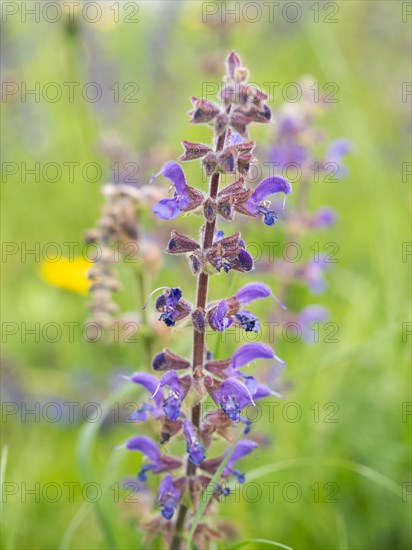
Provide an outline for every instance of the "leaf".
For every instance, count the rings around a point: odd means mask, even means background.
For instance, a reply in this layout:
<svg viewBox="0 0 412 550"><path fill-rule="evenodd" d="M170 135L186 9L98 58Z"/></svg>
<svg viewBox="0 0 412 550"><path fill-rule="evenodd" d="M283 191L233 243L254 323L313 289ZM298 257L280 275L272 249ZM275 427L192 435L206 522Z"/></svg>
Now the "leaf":
<svg viewBox="0 0 412 550"><path fill-rule="evenodd" d="M192 550L192 542L195 531L202 518L208 504L213 496L213 492L207 492L207 487L204 493L200 504L197 510L193 519L190 531L188 536L186 545L188 550ZM219 467L211 479L208 485L214 485L218 483L224 468L229 460L238 442L242 436L241 433L238 438L233 443L225 457L222 461Z"/></svg>

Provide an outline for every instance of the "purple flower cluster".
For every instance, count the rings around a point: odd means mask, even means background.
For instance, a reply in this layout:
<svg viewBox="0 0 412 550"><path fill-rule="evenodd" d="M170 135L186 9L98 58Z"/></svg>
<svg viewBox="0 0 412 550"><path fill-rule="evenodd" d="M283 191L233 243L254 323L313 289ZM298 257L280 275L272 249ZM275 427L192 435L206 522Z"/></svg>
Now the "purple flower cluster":
<svg viewBox="0 0 412 550"><path fill-rule="evenodd" d="M235 211L248 216L256 217L261 214L266 225L273 226L277 218L276 212L265 206L267 197L280 193L287 195L291 193L291 186L286 180L278 176L265 178L253 191L246 186L242 177L219 192L215 201L205 194L187 184L183 170L177 162L171 161L164 165L161 171L152 178L162 175L171 180L174 193L173 198L162 199L154 205L153 210L156 216L162 219L170 220L179 216L181 212L188 212L203 208L206 219L214 218L218 212L225 220L233 220ZM232 150L231 154L235 159L235 154L240 145L233 145L233 135L226 141L224 151ZM186 153L180 160L190 160ZM235 172L235 161L233 161L233 170L224 173ZM203 144L189 144L194 147L198 148ZM186 149L188 142L184 142ZM221 165L219 170L224 171ZM252 141L251 151L254 145Z"/></svg>
<svg viewBox="0 0 412 550"><path fill-rule="evenodd" d="M334 209L328 206L323 206L314 212L310 212L308 203L311 189L321 182L328 183L328 187L335 185L347 175L347 169L344 165L344 157L352 151L352 144L348 139L341 138L328 142L323 132L316 128L316 120L331 106L324 97L317 101L313 93L313 84L310 77L306 77L299 82L303 98L297 103L287 103L276 112L277 125L273 144L267 153L267 159L274 168L284 174L292 173L297 175L294 195L295 203L283 216L282 229L285 235L285 249L289 243L294 247L300 236L314 230L324 230L330 228L337 221ZM281 299L285 299L291 287L297 284L303 284L311 294L316 296L324 292L326 285L325 273L337 261L334 255L337 249L334 243L330 243L329 255L315 250L312 258L296 261L289 261L279 258L269 264L262 262L258 269L265 271L274 271L281 283L279 293ZM309 329L313 324L326 321L329 317L329 312L325 307L318 305L308 305L299 312L283 311L281 321L297 323L306 341L313 341L314 333Z"/></svg>
<svg viewBox="0 0 412 550"><path fill-rule="evenodd" d="M288 170L295 171L299 174L298 181L303 184L309 180L320 181L322 177L341 178L346 177L347 171L343 163L345 156L352 151L352 145L350 141L344 138L339 138L327 144L326 135L316 127L316 120L331 106L326 97L315 98L313 91L313 83L311 77L304 77L299 83L302 94L301 100L297 103L287 103L276 112L276 133L274 137L274 143L268 152L268 161L282 174L288 173ZM324 153L320 155L316 150L323 149Z"/></svg>
<svg viewBox="0 0 412 550"><path fill-rule="evenodd" d="M272 386L266 385L250 374L248 367L260 359L282 367L284 363L272 348L262 343L251 343L241 346L229 357L216 360L206 346L205 337L206 329L221 333L233 325L247 332L259 332L260 321L253 311L253 303L259 299L277 299L267 285L256 281L245 284L234 294L209 303L207 297L209 280L213 274L232 271L249 272L254 267L253 261L239 232L226 236L217 227L217 218L232 221L236 213L254 218L261 217L266 225L273 226L278 217L268 198L279 193L285 196L291 193L291 185L280 176L267 177L253 189L245 183L253 157L254 141L248 141L248 126L253 122L268 123L272 114L266 103L267 96L247 83L248 72L234 52L228 58L224 91L220 95L221 104L192 97L191 123L206 123L214 128L215 138L213 147L205 144L183 141L184 152L179 161L201 160L203 169L211 181L208 194L188 183L180 164L174 161L166 163L158 174L171 181L172 196L158 201L153 208L154 215L164 220L173 220L183 213L200 213L205 219L198 241L173 230L166 248L168 255L181 254L187 257L191 271L198 281L195 304L187 300L180 288L165 287L154 302L159 321L170 327L182 324L193 327L193 356L190 360L167 349L158 352L152 359L153 372L162 374L135 373L128 379L146 390L148 397L133 417L137 422L152 418L160 422L160 433L156 441L144 435L133 437L126 444L127 449L142 453L145 458L138 474L138 481L145 482L149 474L166 474L161 481L157 500L162 512L150 524L152 530L161 529L171 541L171 548L180 548L184 531L190 528L191 516L199 502L199 493L207 489L223 460L228 459L222 471L222 479L233 476L242 484L246 477L237 467L237 462L258 447L257 442L241 438L250 432L250 423L244 412L247 407L255 407L258 400L279 395ZM172 439L177 442L184 439L186 452L174 457L161 451L159 445L169 443ZM236 444L229 458L227 452L216 456L212 449L212 443L219 438ZM213 531L203 522L194 533L204 541ZM235 182L219 190L219 179L221 174L233 174ZM219 482L214 489L214 501L230 491ZM213 412L202 412L202 403L207 401L215 403ZM175 527L169 526L178 509Z"/></svg>

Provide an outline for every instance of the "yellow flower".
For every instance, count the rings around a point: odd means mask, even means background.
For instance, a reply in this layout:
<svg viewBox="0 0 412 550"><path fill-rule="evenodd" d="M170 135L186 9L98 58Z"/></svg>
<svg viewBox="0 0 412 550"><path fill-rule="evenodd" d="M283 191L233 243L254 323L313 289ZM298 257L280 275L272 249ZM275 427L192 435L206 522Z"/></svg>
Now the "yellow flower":
<svg viewBox="0 0 412 550"><path fill-rule="evenodd" d="M46 282L52 285L66 290L84 295L87 293L91 283L87 276L87 273L93 262L82 257L77 257L71 258L65 257L61 257L57 262L48 262L44 261L41 266L41 276Z"/></svg>

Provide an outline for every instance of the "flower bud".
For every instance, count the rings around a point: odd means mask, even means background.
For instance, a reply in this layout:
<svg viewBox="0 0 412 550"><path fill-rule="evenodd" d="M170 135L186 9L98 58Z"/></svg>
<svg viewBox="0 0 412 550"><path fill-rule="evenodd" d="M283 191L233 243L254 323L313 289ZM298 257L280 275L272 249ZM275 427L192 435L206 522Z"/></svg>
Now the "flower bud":
<svg viewBox="0 0 412 550"><path fill-rule="evenodd" d="M195 108L195 109L188 114L192 115L190 122L195 124L202 123L206 123L212 121L220 112L219 107L213 103L206 100L200 98L192 97L191 100Z"/></svg>
<svg viewBox="0 0 412 550"><path fill-rule="evenodd" d="M192 312L192 322L194 327L198 332L203 333L205 332L205 312L202 307L201 309L200 307L198 308Z"/></svg>
<svg viewBox="0 0 412 550"><path fill-rule="evenodd" d="M188 368L191 364L189 361L182 357L173 353L166 348L161 352L155 355L152 361L152 368L156 371L179 370Z"/></svg>
<svg viewBox="0 0 412 550"><path fill-rule="evenodd" d="M199 274L203 269L204 265L204 261L200 252L199 253L195 253L190 256L189 257L192 273L195 275Z"/></svg>
<svg viewBox="0 0 412 550"><path fill-rule="evenodd" d="M196 159L200 158L204 156L213 150L210 147L204 144L200 143L195 143L184 140L181 144L184 146L185 150L184 154L179 157L179 160L183 161L187 161Z"/></svg>
<svg viewBox="0 0 412 550"><path fill-rule="evenodd" d="M200 248L198 243L192 239L184 235L179 233L175 230L172 230L171 237L168 243L167 248L165 252L169 254L182 254L195 251Z"/></svg>
<svg viewBox="0 0 412 550"><path fill-rule="evenodd" d="M247 125L251 123L253 119L249 116L239 109L235 109L230 115L230 123L231 127L243 137L248 137L247 129Z"/></svg>
<svg viewBox="0 0 412 550"><path fill-rule="evenodd" d="M216 203L213 199L209 198L205 201L204 206L204 215L207 221L211 223L215 220L216 216L217 207Z"/></svg>
<svg viewBox="0 0 412 550"><path fill-rule="evenodd" d="M206 176L210 176L217 171L218 164L216 155L213 153L208 153L204 158L202 162L205 172Z"/></svg>

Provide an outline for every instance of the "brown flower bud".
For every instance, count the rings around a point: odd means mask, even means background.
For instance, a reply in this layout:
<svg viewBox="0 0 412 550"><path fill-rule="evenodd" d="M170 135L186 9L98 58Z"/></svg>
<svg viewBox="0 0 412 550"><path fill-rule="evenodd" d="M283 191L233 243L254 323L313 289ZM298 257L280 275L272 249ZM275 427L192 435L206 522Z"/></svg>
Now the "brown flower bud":
<svg viewBox="0 0 412 550"><path fill-rule="evenodd" d="M204 368L213 374L216 375L221 378L227 378L228 375L224 372L229 366L231 362L231 358L226 359L218 361L209 361L205 363Z"/></svg>
<svg viewBox="0 0 412 550"><path fill-rule="evenodd" d="M261 108L255 107L252 108L248 113L248 114L251 118L252 121L262 123L269 123L271 119L271 111L267 104L263 104Z"/></svg>
<svg viewBox="0 0 412 550"><path fill-rule="evenodd" d="M211 152L205 156L202 162L205 172L206 176L210 176L217 171L218 164L216 155L215 154Z"/></svg>
<svg viewBox="0 0 412 550"><path fill-rule="evenodd" d="M167 248L165 252L169 254L182 254L195 251L201 247L197 242L190 238L172 229L171 238L168 243Z"/></svg>
<svg viewBox="0 0 412 550"><path fill-rule="evenodd" d="M203 256L200 251L196 252L190 256L189 257L192 273L195 275L199 274L203 269L204 265L204 261Z"/></svg>
<svg viewBox="0 0 412 550"><path fill-rule="evenodd" d="M227 72L228 76L230 76L233 80L235 77L235 71L240 67L241 63L241 61L238 55L233 51L232 51L227 58L226 62Z"/></svg>
<svg viewBox="0 0 412 550"><path fill-rule="evenodd" d="M202 308L198 307L195 311L192 312L192 322L194 327L198 332L203 333L205 332L205 312Z"/></svg>
<svg viewBox="0 0 412 550"><path fill-rule="evenodd" d="M205 201L204 206L204 215L206 219L208 222L212 222L215 220L216 216L217 207L216 203L213 199L209 198Z"/></svg>
<svg viewBox="0 0 412 550"><path fill-rule="evenodd" d="M160 443L163 444L169 441L172 436L179 432L182 426L182 420L171 420L165 415L163 418L162 423L160 435L161 435Z"/></svg>
<svg viewBox="0 0 412 550"><path fill-rule="evenodd" d="M192 97L191 100L195 108L195 109L188 114L192 115L190 122L195 124L202 123L206 123L211 121L220 113L220 108L215 104L201 98Z"/></svg>
<svg viewBox="0 0 412 550"><path fill-rule="evenodd" d="M228 148L221 153L218 158L220 171L224 173L231 173L235 171L235 156L233 152L232 148Z"/></svg>
<svg viewBox="0 0 412 550"><path fill-rule="evenodd" d="M175 354L166 348L163 351L155 355L152 361L152 367L155 371L164 372L162 371L188 369L192 364L186 359L176 354Z"/></svg>
<svg viewBox="0 0 412 550"><path fill-rule="evenodd" d="M204 156L213 150L210 147L204 144L200 143L195 143L184 140L182 144L185 150L184 154L179 157L179 160L184 161L192 160L200 158Z"/></svg>
<svg viewBox="0 0 412 550"><path fill-rule="evenodd" d="M251 153L253 150L255 146L255 142L254 141L251 141L247 142L236 145L237 151L238 149L239 154L247 153Z"/></svg>
<svg viewBox="0 0 412 550"><path fill-rule="evenodd" d="M234 207L232 203L228 201L220 201L218 204L218 211L221 216L225 219L229 221L233 220L234 214L235 212Z"/></svg>
<svg viewBox="0 0 412 550"><path fill-rule="evenodd" d="M239 173L245 176L249 176L250 165L253 158L253 154L243 154L238 156L237 162L237 166Z"/></svg>

